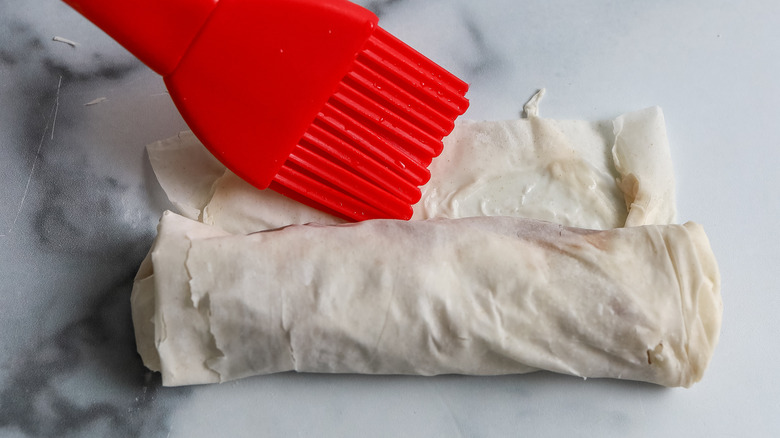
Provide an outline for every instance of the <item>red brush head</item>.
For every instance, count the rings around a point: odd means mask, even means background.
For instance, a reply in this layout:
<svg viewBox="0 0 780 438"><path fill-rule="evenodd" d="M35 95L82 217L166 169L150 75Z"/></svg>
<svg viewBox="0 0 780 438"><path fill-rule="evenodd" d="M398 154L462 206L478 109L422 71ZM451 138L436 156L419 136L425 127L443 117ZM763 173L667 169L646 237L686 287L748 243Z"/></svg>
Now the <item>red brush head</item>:
<svg viewBox="0 0 780 438"><path fill-rule="evenodd" d="M269 187L323 210L354 220L381 218L408 219L420 195L419 187L431 177L426 166L441 152L442 138L452 130L453 122L469 106L464 94L469 86L378 27L375 14L345 0L66 0L163 76L175 104L195 134L218 159L241 178L262 190Z"/></svg>
<svg viewBox="0 0 780 438"><path fill-rule="evenodd" d="M258 188L267 188L295 146L326 102L333 93L376 26L377 18L371 12L347 2L327 2L307 0L221 0L207 23L175 70L164 78L170 93L190 127L216 157L235 173Z"/></svg>

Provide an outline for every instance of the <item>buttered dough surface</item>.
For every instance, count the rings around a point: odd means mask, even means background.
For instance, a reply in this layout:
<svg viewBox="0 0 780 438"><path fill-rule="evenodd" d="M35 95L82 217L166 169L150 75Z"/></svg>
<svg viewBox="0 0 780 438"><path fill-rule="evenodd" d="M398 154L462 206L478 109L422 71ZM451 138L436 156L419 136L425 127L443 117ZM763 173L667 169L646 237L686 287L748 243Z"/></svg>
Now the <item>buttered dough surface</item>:
<svg viewBox="0 0 780 438"><path fill-rule="evenodd" d="M414 220L442 217L507 216L533 218L581 228L601 229L648 224L666 224L674 221L676 213L673 170L663 114L660 108L653 107L619 116L615 119L595 122L545 119L539 116L539 102L545 92L541 91L525 105L525 118L503 121L459 121L452 134L444 140L444 151L430 166L432 180L422 188L422 199L414 207ZM193 134L185 132L176 137L149 145L149 156L159 181L180 214L234 233L245 233L303 223L337 224L344 221L288 199L270 190L257 190L227 170L210 155Z"/></svg>

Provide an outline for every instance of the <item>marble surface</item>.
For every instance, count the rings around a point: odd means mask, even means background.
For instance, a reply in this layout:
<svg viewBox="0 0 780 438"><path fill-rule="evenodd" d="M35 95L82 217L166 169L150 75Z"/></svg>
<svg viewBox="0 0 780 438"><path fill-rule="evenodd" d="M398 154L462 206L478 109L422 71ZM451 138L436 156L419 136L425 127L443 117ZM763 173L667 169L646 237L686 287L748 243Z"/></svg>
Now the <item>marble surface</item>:
<svg viewBox="0 0 780 438"><path fill-rule="evenodd" d="M168 204L150 170L144 145L186 129L157 76L58 0L3 0L0 4L0 392L0 435L9 437L389 436L775 436L780 432L777 336L780 332L780 280L774 269L780 261L780 196L780 146L776 129L780 113L780 3L773 1L658 1L374 0L361 2L380 14L383 26L471 83L471 107L466 117L477 119L516 118L525 100L541 86L549 90L541 109L543 117L597 120L655 104L664 108L677 176L680 220L695 220L706 226L722 270L725 311L721 341L704 381L687 390L608 380L584 380L545 373L493 378L450 376L431 378L300 375L285 374L202 387L162 388L158 375L146 371L135 351L128 303L131 281L154 236L156 221Z"/></svg>

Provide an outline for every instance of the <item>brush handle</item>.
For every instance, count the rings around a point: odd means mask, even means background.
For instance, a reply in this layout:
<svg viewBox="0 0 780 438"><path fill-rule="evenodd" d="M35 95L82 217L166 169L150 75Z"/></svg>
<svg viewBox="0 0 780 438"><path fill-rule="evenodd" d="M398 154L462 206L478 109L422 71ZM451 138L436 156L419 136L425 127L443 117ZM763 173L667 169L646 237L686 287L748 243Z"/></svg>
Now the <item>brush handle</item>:
<svg viewBox="0 0 780 438"><path fill-rule="evenodd" d="M193 40L199 32L216 6L219 0L62 0L108 34L153 70L164 76L171 73L176 67Z"/></svg>

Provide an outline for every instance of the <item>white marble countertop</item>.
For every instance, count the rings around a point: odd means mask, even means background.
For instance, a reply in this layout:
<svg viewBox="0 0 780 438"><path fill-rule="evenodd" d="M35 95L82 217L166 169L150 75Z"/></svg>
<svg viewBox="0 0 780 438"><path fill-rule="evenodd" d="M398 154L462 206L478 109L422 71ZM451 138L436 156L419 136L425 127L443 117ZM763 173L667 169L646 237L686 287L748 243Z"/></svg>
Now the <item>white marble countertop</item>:
<svg viewBox="0 0 780 438"><path fill-rule="evenodd" d="M722 1L682 0L676 2L537 0L374 0L361 2L380 14L383 26L471 83L469 119L515 119L527 98L541 86L548 89L541 114L554 118L602 119L655 104L664 108L678 183L679 219L700 221L707 230L721 267L725 308L721 341L704 380L688 390L609 380L584 380L545 373L492 378L451 376L432 378L301 375L285 374L202 387L162 388L158 376L146 371L135 351L128 300L132 279L153 238L157 221L168 202L153 178L144 145L187 129L167 95L161 79L58 0L0 1L0 333L0 436L55 436L182 437L243 436L727 436L775 436L780 432L777 336L780 332L780 277L772 270L780 261L780 195L780 143L776 131L780 114L780 3L772 0ZM52 40L56 36L79 44Z"/></svg>

